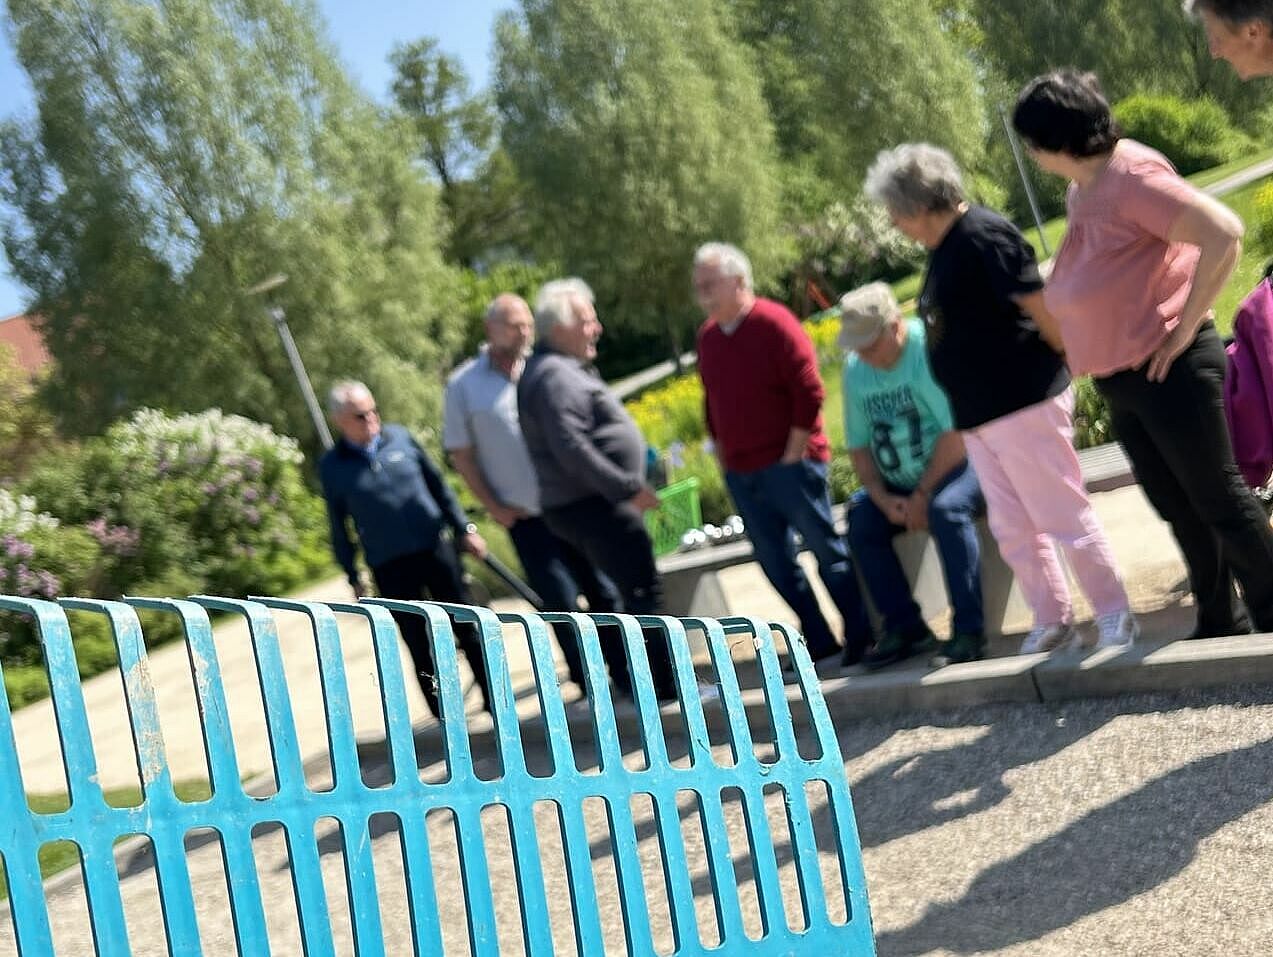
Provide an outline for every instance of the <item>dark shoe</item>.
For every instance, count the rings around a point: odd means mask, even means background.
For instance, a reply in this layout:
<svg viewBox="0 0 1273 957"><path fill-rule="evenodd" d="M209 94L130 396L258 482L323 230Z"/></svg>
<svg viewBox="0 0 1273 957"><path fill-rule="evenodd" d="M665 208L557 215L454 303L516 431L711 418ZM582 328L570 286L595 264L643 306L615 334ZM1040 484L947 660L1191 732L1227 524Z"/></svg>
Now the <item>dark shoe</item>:
<svg viewBox="0 0 1273 957"><path fill-rule="evenodd" d="M869 648L869 645L854 644L852 645L845 645L841 657L841 667L846 668L853 667L862 663Z"/></svg>
<svg viewBox="0 0 1273 957"><path fill-rule="evenodd" d="M874 671L899 662L922 650L934 636L929 628L925 625L910 631L887 632L868 650L862 655L861 662L868 670Z"/></svg>
<svg viewBox="0 0 1273 957"><path fill-rule="evenodd" d="M963 663L979 660L984 657L985 637L977 634L957 634L945 643L945 647L935 656L934 663L938 665Z"/></svg>
<svg viewBox="0 0 1273 957"><path fill-rule="evenodd" d="M1203 640L1211 638L1248 635L1252 633L1252 625L1248 622L1243 622L1226 627L1212 628L1203 628L1200 624L1185 640Z"/></svg>

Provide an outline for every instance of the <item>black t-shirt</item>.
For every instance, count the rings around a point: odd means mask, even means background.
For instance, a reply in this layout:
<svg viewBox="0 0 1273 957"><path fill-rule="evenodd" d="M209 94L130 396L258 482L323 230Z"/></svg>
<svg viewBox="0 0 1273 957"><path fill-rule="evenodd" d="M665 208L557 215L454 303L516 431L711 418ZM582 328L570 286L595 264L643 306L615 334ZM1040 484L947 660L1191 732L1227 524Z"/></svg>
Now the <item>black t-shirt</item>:
<svg viewBox="0 0 1273 957"><path fill-rule="evenodd" d="M935 377L949 395L957 428L972 429L1061 393L1071 381L1063 360L1041 337L1036 325L1011 298L1044 288L1033 251L1015 226L991 210L974 206L958 219L939 245L931 251L917 308L926 325L930 361Z"/></svg>

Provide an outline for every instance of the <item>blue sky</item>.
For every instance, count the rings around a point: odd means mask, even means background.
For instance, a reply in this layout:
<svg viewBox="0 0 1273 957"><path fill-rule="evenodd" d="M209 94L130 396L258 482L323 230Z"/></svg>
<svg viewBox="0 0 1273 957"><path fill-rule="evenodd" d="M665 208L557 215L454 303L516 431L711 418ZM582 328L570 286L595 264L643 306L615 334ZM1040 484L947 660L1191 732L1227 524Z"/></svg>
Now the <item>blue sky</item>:
<svg viewBox="0 0 1273 957"><path fill-rule="evenodd" d="M438 38L443 50L461 57L474 80L483 85L489 78L493 22L498 12L513 7L513 0L317 0L330 32L351 75L374 97L385 98L391 76L385 59L393 44L427 34ZM6 31L0 31L0 116L29 112L33 107L30 87L16 59ZM0 252L0 318L21 311L26 293L8 274L7 263Z"/></svg>

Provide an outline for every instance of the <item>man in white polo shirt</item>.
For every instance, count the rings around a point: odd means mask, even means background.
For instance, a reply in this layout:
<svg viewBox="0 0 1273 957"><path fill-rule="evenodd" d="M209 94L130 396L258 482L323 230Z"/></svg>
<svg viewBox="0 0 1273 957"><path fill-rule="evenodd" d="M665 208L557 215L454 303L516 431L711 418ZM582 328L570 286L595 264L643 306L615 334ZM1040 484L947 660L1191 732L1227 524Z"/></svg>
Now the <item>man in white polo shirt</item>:
<svg viewBox="0 0 1273 957"><path fill-rule="evenodd" d="M487 512L508 531L530 585L539 594L547 611L577 611L581 591L592 612L608 612L618 608L618 594L613 584L572 547L551 532L541 516L539 490L535 472L519 424L517 382L534 335L534 320L528 304L520 297L506 292L492 300L485 315L486 342L476 357L465 362L451 376L446 387L443 443L454 465ZM560 625L556 633L573 682L585 691L583 664L571 629Z"/></svg>

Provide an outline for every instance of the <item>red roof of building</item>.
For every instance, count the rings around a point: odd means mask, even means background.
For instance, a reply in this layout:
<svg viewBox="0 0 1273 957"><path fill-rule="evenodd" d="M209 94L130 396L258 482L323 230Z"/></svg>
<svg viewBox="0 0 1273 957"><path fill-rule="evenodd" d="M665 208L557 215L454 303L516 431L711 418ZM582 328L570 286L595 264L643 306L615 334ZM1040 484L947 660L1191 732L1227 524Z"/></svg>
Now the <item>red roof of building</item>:
<svg viewBox="0 0 1273 957"><path fill-rule="evenodd" d="M7 318L0 319L0 343L5 343L12 348L19 366L33 376L42 370L52 360L31 315L18 314Z"/></svg>

